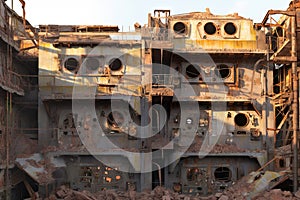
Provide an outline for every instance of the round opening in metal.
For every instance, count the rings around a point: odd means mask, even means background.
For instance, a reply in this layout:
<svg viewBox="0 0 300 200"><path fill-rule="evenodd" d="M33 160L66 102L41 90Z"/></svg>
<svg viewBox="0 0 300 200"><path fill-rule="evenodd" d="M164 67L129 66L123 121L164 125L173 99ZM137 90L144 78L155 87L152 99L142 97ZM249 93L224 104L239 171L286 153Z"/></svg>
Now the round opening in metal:
<svg viewBox="0 0 300 200"><path fill-rule="evenodd" d="M221 167L217 168L214 172L214 174L215 180L220 181L230 181L232 177L232 175L231 170L227 167Z"/></svg>
<svg viewBox="0 0 300 200"><path fill-rule="evenodd" d="M186 24L185 24L182 22L176 22L173 27L174 32L178 34L185 34L186 32Z"/></svg>
<svg viewBox="0 0 300 200"><path fill-rule="evenodd" d="M108 115L107 120L108 125L112 126L110 127L119 128L124 122L124 117L121 113L117 111L114 111L112 112Z"/></svg>
<svg viewBox="0 0 300 200"><path fill-rule="evenodd" d="M231 22L229 22L225 24L224 29L227 34L231 35L235 34L237 30L235 24Z"/></svg>
<svg viewBox="0 0 300 200"><path fill-rule="evenodd" d="M85 65L88 70L92 70L93 71L98 69L100 65L99 60L96 58L86 58L85 61Z"/></svg>
<svg viewBox="0 0 300 200"><path fill-rule="evenodd" d="M68 70L74 72L72 71L77 71L79 66L79 61L77 59L73 58L68 58L64 63L64 67Z"/></svg>
<svg viewBox="0 0 300 200"><path fill-rule="evenodd" d="M195 78L199 76L200 74L200 70L198 66L190 65L188 65L186 69L186 75L191 78Z"/></svg>
<svg viewBox="0 0 300 200"><path fill-rule="evenodd" d="M230 67L228 65L224 64L220 64L219 66L218 64L216 69L217 69L215 72L216 75L221 78L224 79L229 77L231 73Z"/></svg>
<svg viewBox="0 0 300 200"><path fill-rule="evenodd" d="M216 24L211 23L213 22L209 22L205 24L204 29L204 30L207 34L212 35L216 33L217 29L215 25Z"/></svg>
<svg viewBox="0 0 300 200"><path fill-rule="evenodd" d="M122 63L120 59L116 58L114 59L112 59L109 63L109 67L112 71L116 71L121 69L122 67Z"/></svg>
<svg viewBox="0 0 300 200"><path fill-rule="evenodd" d="M237 114L234 118L234 121L237 126L243 127L248 125L249 121L249 119L247 115L243 113L241 113Z"/></svg>

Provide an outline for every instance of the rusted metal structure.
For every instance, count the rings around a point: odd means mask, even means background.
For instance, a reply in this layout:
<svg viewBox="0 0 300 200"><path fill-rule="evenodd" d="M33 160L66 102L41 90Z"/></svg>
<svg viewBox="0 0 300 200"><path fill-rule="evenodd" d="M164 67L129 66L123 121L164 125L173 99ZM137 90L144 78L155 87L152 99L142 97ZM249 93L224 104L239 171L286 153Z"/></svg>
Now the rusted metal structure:
<svg viewBox="0 0 300 200"><path fill-rule="evenodd" d="M275 109L268 94L273 94L273 70L268 64L266 57L269 51L264 30L256 30L252 21L235 14L223 16L214 15L207 11L171 16L169 10L156 10L153 16L149 15L148 25L144 27L137 27L134 33L119 33L117 27L93 26L40 26L39 39L39 94L41 98L39 104L39 144L46 146L57 144L55 150L47 153L57 164L60 159L61 169L67 180L74 189L87 189L93 191L115 188L120 190L133 187L139 191L151 188L161 184L178 192L206 195L223 190L245 175L259 168L274 157L274 149ZM107 139L116 145L102 148L101 140ZM94 102L95 113L88 113L90 101ZM87 108L82 110L74 108L74 103ZM128 173L120 173L114 169L123 171L128 167ZM96 137L92 134L98 134L100 138ZM102 161L98 163L95 157ZM153 152L148 154L142 152Z"/></svg>
<svg viewBox="0 0 300 200"><path fill-rule="evenodd" d="M279 138L283 139L284 144L288 143L287 139L290 139L292 144L293 160L292 168L293 174L293 189L295 193L298 189L298 149L299 143L298 139L299 135L299 87L298 56L299 42L296 41L299 36L299 31L297 27L299 27L299 7L300 5L298 1L292 1L286 11L280 10L269 10L262 22L259 26L266 27L271 30L270 41L270 50L273 52L270 58L270 61L274 62L278 69L275 74L279 77L276 81L276 95L273 97L275 101L275 105L278 109L277 115L279 123L276 132L279 133ZM276 14L280 14L283 16L277 21L271 17ZM290 129L283 128L281 127L287 124Z"/></svg>
<svg viewBox="0 0 300 200"><path fill-rule="evenodd" d="M36 138L37 120L37 83L29 77L25 75L37 75L37 50L34 39L31 25L20 17L1 0L0 3L0 87L1 85L0 94L0 153L0 199L15 199L22 198L18 195L22 182L26 182L26 175L16 167L15 162L17 155L25 153L34 153L28 151L30 144L30 138ZM34 47L27 50L26 47ZM14 138L18 138L16 141Z"/></svg>
<svg viewBox="0 0 300 200"><path fill-rule="evenodd" d="M148 16L148 24L142 26L136 23L134 32L119 32L118 26L42 25L36 30L25 20L25 9L22 19L9 9L2 0L0 5L1 17L0 25L1 41L0 80L1 90L0 107L1 159L6 162L1 165L0 182L7 199L36 198L35 192L46 198L57 186L66 185L75 190L88 190L92 192L109 189L141 191L163 185L180 193L207 195L222 191L231 186L239 179L253 171L271 170L275 171L290 170L272 183L272 187L288 180L293 181L293 190L298 191L298 147L299 113L298 52L299 2L291 2L287 11L269 10L261 24L253 24L252 20L241 17L237 13L226 15L214 15L210 11L171 15L170 10L156 10ZM14 152L12 146L32 145L37 141L37 147L28 152L21 148ZM275 13L283 16L276 22L272 17ZM23 138L15 145L12 138Z"/></svg>

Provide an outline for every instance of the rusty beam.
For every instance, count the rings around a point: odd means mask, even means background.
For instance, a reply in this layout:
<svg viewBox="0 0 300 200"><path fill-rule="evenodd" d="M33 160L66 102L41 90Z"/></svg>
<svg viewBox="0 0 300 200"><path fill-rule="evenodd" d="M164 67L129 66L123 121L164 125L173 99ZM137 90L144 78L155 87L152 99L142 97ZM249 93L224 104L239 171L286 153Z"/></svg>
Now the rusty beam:
<svg viewBox="0 0 300 200"><path fill-rule="evenodd" d="M263 26L265 25L268 20L270 15L279 14L290 16L295 16L296 14L296 12L295 11L291 11L275 10L269 10L265 16L261 24Z"/></svg>
<svg viewBox="0 0 300 200"><path fill-rule="evenodd" d="M255 23L256 30L257 28L258 27L280 27L283 26L279 24L265 23L266 24L259 23Z"/></svg>
<svg viewBox="0 0 300 200"><path fill-rule="evenodd" d="M278 62L276 61L289 62L297 62L297 57L293 56L280 56L278 57L274 57L273 61Z"/></svg>
<svg viewBox="0 0 300 200"><path fill-rule="evenodd" d="M274 158L270 160L266 163L260 168L255 172L258 172L262 170L268 166L270 164L277 159L275 156Z"/></svg>
<svg viewBox="0 0 300 200"><path fill-rule="evenodd" d="M280 123L277 128L277 130L281 130L282 127L286 121L286 118L287 120L289 113L290 115L290 111L288 111L285 115Z"/></svg>

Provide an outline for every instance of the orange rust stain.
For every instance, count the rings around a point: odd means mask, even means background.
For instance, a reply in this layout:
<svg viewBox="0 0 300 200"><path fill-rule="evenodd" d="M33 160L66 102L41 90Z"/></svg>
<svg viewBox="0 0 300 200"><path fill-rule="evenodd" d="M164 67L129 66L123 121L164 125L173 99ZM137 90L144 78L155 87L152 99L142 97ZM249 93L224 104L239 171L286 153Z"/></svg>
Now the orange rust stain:
<svg viewBox="0 0 300 200"><path fill-rule="evenodd" d="M232 40L198 40L197 39L196 44L206 49L241 49L246 50L244 49L251 50L256 50L257 48L257 42L255 41L250 41Z"/></svg>

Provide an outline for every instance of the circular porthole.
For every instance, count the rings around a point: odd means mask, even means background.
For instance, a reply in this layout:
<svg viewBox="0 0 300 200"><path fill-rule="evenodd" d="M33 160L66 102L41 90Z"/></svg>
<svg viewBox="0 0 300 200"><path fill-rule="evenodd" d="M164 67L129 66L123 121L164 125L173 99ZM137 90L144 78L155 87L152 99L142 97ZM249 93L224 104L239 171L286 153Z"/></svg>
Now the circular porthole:
<svg viewBox="0 0 300 200"><path fill-rule="evenodd" d="M225 24L224 28L225 32L229 35L234 35L236 33L237 29L234 23L230 22L229 22Z"/></svg>
<svg viewBox="0 0 300 200"><path fill-rule="evenodd" d="M180 34L185 34L186 32L186 25L182 22L178 22L174 24L173 29L175 33Z"/></svg>
<svg viewBox="0 0 300 200"><path fill-rule="evenodd" d="M223 79L228 78L231 74L231 72L230 67L225 64L219 64L221 65L217 65L215 73L217 76Z"/></svg>
<svg viewBox="0 0 300 200"><path fill-rule="evenodd" d="M200 75L200 71L199 67L192 65L188 65L186 69L186 75L191 78L195 78L199 76Z"/></svg>
<svg viewBox="0 0 300 200"><path fill-rule="evenodd" d="M98 69L100 65L100 63L98 59L93 57L89 57L85 59L85 65L87 69L93 71Z"/></svg>
<svg viewBox="0 0 300 200"><path fill-rule="evenodd" d="M109 63L109 67L112 71L116 71L121 69L122 67L122 63L120 59L116 58L112 59Z"/></svg>
<svg viewBox="0 0 300 200"><path fill-rule="evenodd" d="M79 66L79 61L77 59L73 58L69 58L67 59L66 59L64 63L64 67L68 70L72 72L77 71Z"/></svg>
<svg viewBox="0 0 300 200"><path fill-rule="evenodd" d="M234 121L237 126L243 127L248 125L249 121L249 119L247 115L243 113L241 113L237 114L234 118Z"/></svg>
<svg viewBox="0 0 300 200"><path fill-rule="evenodd" d="M210 22L206 23L204 27L204 31L209 35L212 35L216 33L217 29L214 23Z"/></svg>

